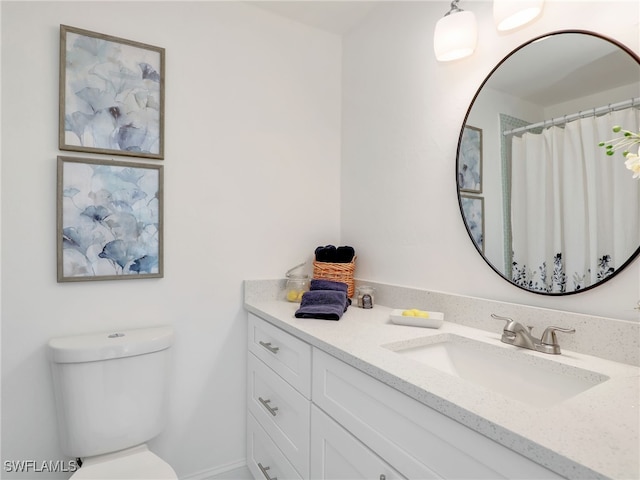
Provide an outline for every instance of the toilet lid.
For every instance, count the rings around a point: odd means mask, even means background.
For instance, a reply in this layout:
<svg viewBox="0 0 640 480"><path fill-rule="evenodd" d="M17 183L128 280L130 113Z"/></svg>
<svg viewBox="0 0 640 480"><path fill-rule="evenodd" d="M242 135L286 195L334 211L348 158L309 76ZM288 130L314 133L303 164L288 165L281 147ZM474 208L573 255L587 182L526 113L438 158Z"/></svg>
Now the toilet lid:
<svg viewBox="0 0 640 480"><path fill-rule="evenodd" d="M113 458L84 465L73 474L71 479L75 480L90 479L128 480L147 479L161 480L162 479L178 479L177 475L170 465L148 450L145 450L141 452Z"/></svg>

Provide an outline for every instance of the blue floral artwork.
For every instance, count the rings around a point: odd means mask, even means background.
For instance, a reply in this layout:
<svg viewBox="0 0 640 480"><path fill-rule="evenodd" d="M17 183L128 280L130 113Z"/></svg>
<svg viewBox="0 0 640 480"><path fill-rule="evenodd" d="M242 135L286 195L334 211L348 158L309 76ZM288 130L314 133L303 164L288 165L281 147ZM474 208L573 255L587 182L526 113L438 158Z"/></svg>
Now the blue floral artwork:
<svg viewBox="0 0 640 480"><path fill-rule="evenodd" d="M114 154L162 159L164 155L163 141L164 67L164 49L62 25L60 29L61 42L60 121L59 143L60 149L88 152Z"/></svg>
<svg viewBox="0 0 640 480"><path fill-rule="evenodd" d="M162 277L162 193L163 167L145 164L58 157L58 281L104 280L111 279Z"/></svg>

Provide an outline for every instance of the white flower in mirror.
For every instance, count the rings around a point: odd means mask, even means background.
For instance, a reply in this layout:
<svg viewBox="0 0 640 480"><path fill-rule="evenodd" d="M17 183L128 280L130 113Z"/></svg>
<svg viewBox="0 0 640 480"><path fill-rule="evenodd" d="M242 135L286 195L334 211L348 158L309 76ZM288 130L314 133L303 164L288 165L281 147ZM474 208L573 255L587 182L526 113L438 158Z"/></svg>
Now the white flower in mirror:
<svg viewBox="0 0 640 480"><path fill-rule="evenodd" d="M633 178L640 178L640 151L636 153L631 153L628 149L636 145L640 145L640 133L633 132L623 129L619 126L615 126L612 131L615 133L622 133L621 137L616 138L599 143L599 146L606 148L606 154L610 156L614 155L615 151L622 149L622 155L626 158L625 167L633 172Z"/></svg>

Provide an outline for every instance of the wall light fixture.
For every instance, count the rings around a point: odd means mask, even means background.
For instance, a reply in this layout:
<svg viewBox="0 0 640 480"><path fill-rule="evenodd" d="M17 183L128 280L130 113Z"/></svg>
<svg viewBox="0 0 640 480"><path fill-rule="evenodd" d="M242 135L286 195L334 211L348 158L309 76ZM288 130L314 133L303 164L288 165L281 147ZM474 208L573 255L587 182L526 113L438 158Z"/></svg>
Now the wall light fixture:
<svg viewBox="0 0 640 480"><path fill-rule="evenodd" d="M493 5L493 13L496 26L499 31L507 31L524 25L539 16L542 11L544 0L494 0Z"/></svg>
<svg viewBox="0 0 640 480"><path fill-rule="evenodd" d="M470 55L474 52L477 41L477 24L475 16L473 12L461 10L458 6L459 0L452 0L450 10L436 24L434 36L434 49L436 57L438 61L450 61L459 59Z"/></svg>

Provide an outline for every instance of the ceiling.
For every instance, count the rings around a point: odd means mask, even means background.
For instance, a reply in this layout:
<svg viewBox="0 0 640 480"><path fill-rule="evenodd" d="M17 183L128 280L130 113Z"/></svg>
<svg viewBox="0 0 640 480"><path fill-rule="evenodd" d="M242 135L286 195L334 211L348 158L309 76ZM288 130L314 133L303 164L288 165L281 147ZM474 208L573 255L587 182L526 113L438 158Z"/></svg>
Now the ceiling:
<svg viewBox="0 0 640 480"><path fill-rule="evenodd" d="M629 54L612 43L595 36L579 34L564 34L545 37L524 47L504 61L491 77L487 84L492 88L543 106L549 106L569 100L592 95L603 90L603 86L609 89L640 82L640 71L637 64Z"/></svg>
<svg viewBox="0 0 640 480"><path fill-rule="evenodd" d="M348 32L360 23L379 2L363 0L343 1L315 1L311 0L283 1L258 0L245 2L252 5L298 22L330 32L342 35Z"/></svg>

